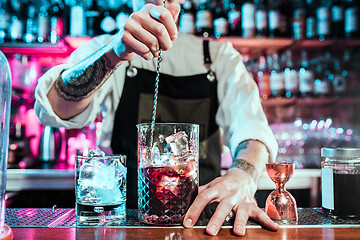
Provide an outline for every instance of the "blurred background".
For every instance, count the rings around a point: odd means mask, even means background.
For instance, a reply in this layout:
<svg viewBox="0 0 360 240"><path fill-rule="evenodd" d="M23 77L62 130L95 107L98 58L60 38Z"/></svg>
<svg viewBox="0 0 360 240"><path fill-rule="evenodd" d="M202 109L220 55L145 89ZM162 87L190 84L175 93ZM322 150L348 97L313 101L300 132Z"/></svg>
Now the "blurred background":
<svg viewBox="0 0 360 240"><path fill-rule="evenodd" d="M321 164L320 149L324 147L360 147L359 107L360 45L359 0L281 0L277 1L259 0L184 0L179 21L180 31L216 41L230 41L243 56L244 63L258 85L264 109L279 145L278 161L294 162L297 170L293 180L288 184L300 207L320 206L319 181ZM96 140L101 128L101 115L90 125L82 129L65 130L42 126L34 113L34 93L38 78L54 65L65 63L73 50L92 37L102 34L114 34L123 26L132 11L132 1L109 0L0 0L0 48L8 58L12 74L12 103L9 160L7 205L11 207L51 207L55 205L72 208L74 204L73 182L74 156L78 154L86 154L89 148L96 148ZM264 173L257 196L261 207L264 198L274 186ZM222 164L224 171L232 164L228 146L223 147Z"/></svg>

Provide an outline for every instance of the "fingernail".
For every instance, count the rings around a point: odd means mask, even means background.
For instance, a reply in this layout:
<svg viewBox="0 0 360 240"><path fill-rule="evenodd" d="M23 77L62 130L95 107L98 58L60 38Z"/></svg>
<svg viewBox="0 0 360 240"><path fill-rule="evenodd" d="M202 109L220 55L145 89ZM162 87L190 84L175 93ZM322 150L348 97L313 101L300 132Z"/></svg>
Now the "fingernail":
<svg viewBox="0 0 360 240"><path fill-rule="evenodd" d="M241 225L237 225L235 228L235 231L241 235L244 235L245 234L245 230L244 229Z"/></svg>
<svg viewBox="0 0 360 240"><path fill-rule="evenodd" d="M174 34L171 39L172 41L176 40L177 36L177 34Z"/></svg>
<svg viewBox="0 0 360 240"><path fill-rule="evenodd" d="M216 235L217 233L217 228L215 224L212 224L208 229L208 233L212 235Z"/></svg>
<svg viewBox="0 0 360 240"><path fill-rule="evenodd" d="M184 223L184 225L187 229L188 228L192 227L192 220L191 219L187 219Z"/></svg>

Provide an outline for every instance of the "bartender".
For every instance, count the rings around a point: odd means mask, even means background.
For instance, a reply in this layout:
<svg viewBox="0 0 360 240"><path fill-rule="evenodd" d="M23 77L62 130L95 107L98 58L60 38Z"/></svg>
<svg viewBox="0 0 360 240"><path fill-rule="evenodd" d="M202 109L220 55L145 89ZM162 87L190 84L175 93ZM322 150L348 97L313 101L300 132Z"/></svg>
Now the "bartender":
<svg viewBox="0 0 360 240"><path fill-rule="evenodd" d="M56 66L51 69L40 78L35 94L36 100L35 109L42 124L56 127L81 128L93 122L101 111L103 115L102 133L98 141L99 147L110 153L126 154L128 158L128 195L127 200L128 208L136 208L137 190L137 139L136 124L151 121L154 86L159 51L161 47L162 53L159 89L157 122L181 122L196 123L200 125L200 186L198 195L185 216L183 225L188 228L193 227L202 211L209 204L217 201L218 205L206 228L206 232L211 235L217 234L226 218L231 212L235 213L234 234L244 236L247 219L252 218L267 229L277 230L278 226L258 207L254 197L259 179L264 171L266 162L276 160L277 144L261 106L258 89L255 82L245 68L241 55L229 43L209 42L191 35L178 33L177 22L182 0L167 1L164 8L161 0L148 3L135 10L122 29L116 35L104 35L96 37L73 52L68 63ZM229 146L233 157L233 164L226 174L220 177L220 168L222 144Z"/></svg>

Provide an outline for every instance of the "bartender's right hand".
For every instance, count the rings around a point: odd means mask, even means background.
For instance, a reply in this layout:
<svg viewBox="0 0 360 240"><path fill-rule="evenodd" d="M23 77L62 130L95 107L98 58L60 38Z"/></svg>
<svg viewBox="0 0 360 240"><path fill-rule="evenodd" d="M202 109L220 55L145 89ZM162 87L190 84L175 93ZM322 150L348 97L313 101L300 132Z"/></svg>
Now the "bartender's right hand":
<svg viewBox="0 0 360 240"><path fill-rule="evenodd" d="M141 10L130 15L130 16L124 27L123 35L119 45L113 49L115 52L122 61L131 61L137 54L146 60L150 60L158 56L159 47L160 48L165 51L170 49L172 46L172 42L176 39L178 32L176 23L180 10L180 5L177 3L173 3L166 8L152 4L146 4Z"/></svg>

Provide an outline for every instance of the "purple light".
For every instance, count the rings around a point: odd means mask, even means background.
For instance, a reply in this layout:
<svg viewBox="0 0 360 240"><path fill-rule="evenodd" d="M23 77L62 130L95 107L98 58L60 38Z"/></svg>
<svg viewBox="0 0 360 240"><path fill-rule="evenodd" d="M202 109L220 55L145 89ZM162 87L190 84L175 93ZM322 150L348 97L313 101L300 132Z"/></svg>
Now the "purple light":
<svg viewBox="0 0 360 240"><path fill-rule="evenodd" d="M353 134L353 130L351 129L347 129L346 132L347 135L352 135Z"/></svg>

